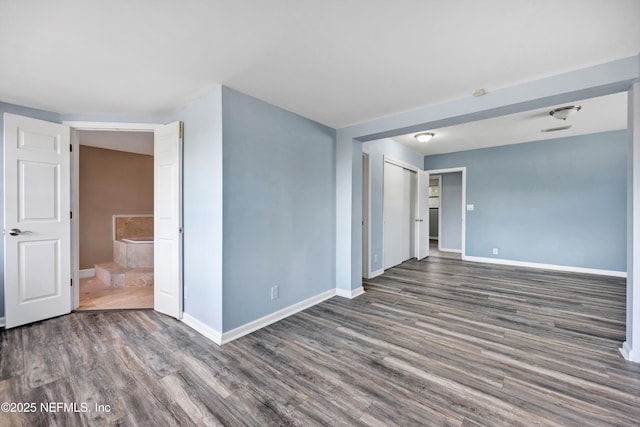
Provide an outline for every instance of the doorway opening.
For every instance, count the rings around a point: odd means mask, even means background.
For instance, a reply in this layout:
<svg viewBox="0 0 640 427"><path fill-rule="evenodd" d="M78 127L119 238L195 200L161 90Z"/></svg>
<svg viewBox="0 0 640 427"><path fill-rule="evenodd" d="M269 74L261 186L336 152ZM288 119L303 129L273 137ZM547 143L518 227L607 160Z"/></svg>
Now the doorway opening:
<svg viewBox="0 0 640 427"><path fill-rule="evenodd" d="M76 310L154 308L154 156L154 132L145 132L90 130L78 130L77 134L78 152L76 165L78 169L77 201L79 277L79 303Z"/></svg>
<svg viewBox="0 0 640 427"><path fill-rule="evenodd" d="M450 169L434 170L428 171L430 176L429 191L429 228L430 256L460 259L464 259L465 249L466 205L466 168L452 168Z"/></svg>

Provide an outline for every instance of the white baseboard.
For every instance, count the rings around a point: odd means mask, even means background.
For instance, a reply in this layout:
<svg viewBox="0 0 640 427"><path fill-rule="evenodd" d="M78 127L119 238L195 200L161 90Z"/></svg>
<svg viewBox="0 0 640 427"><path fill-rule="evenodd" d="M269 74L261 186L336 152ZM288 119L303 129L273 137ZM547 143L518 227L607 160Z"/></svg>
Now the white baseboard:
<svg viewBox="0 0 640 427"><path fill-rule="evenodd" d="M442 252L458 253L462 253L462 250L460 249L452 249L442 248L438 250Z"/></svg>
<svg viewBox="0 0 640 427"><path fill-rule="evenodd" d="M637 363L640 362L640 355L637 351L633 351L629 346L627 341L625 341L622 346L619 350L622 355L624 358L626 360Z"/></svg>
<svg viewBox="0 0 640 427"><path fill-rule="evenodd" d="M197 332L219 345L223 344L222 343L222 334L218 331L205 324L199 320L186 313L183 313L182 321Z"/></svg>
<svg viewBox="0 0 640 427"><path fill-rule="evenodd" d="M0 327L5 327L6 324L5 317L0 317Z"/></svg>
<svg viewBox="0 0 640 427"><path fill-rule="evenodd" d="M346 290L337 288L336 291L336 295L342 297L352 299L356 297L365 293L364 289L362 286L358 288L351 290Z"/></svg>
<svg viewBox="0 0 640 427"><path fill-rule="evenodd" d="M374 271L370 273L369 279L371 279L380 276L380 275L384 274L384 269L380 269L375 271Z"/></svg>
<svg viewBox="0 0 640 427"><path fill-rule="evenodd" d="M95 277L95 268L91 268L89 269L85 269L79 270L79 278Z"/></svg>
<svg viewBox="0 0 640 427"><path fill-rule="evenodd" d="M285 318L326 300L336 295L336 289L331 289L322 293L260 318L241 326L240 326L222 334L221 340L221 344L227 343Z"/></svg>
<svg viewBox="0 0 640 427"><path fill-rule="evenodd" d="M567 272L580 273L626 278L628 273L621 271L617 271L568 266L549 264L538 263L517 261L505 259L468 256L464 256L463 259L468 261L503 265L550 270Z"/></svg>

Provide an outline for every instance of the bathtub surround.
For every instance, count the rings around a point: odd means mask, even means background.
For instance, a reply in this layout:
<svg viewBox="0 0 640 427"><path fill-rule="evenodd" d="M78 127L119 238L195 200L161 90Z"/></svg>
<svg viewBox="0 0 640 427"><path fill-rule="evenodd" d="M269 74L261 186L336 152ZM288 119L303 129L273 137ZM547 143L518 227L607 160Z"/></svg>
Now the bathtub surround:
<svg viewBox="0 0 640 427"><path fill-rule="evenodd" d="M153 240L152 236L142 239L133 237L135 238L124 238L121 240L115 240L113 243L114 261L125 267L132 268L153 268L154 259Z"/></svg>
<svg viewBox="0 0 640 427"><path fill-rule="evenodd" d="M113 241L113 261L95 264L95 277L114 288L127 287L153 287L154 281L154 240L153 236L138 237L141 232L149 232L148 223L153 224L153 216L137 216L129 217L121 215L116 215L113 222L114 226L113 234L119 238Z"/></svg>
<svg viewBox="0 0 640 427"><path fill-rule="evenodd" d="M123 214L113 215L113 240L120 240L126 238L149 238L149 240L153 240L154 232L154 222L152 214L145 215Z"/></svg>

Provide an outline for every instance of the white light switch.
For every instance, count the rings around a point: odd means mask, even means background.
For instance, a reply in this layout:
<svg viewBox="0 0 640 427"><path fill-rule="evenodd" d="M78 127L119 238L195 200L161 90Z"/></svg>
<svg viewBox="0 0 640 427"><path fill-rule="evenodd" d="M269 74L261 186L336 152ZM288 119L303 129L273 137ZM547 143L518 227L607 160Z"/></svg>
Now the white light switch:
<svg viewBox="0 0 640 427"><path fill-rule="evenodd" d="M469 211L473 211L474 209L474 205L472 204L467 204L466 208L468 212Z"/></svg>

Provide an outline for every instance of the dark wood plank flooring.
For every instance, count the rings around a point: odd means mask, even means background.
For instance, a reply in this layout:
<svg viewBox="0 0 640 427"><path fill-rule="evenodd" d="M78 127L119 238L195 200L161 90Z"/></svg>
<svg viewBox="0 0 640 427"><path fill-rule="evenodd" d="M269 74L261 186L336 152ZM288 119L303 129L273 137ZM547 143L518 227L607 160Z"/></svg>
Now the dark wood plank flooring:
<svg viewBox="0 0 640 427"><path fill-rule="evenodd" d="M421 262L409 261L364 284L368 293L353 300L337 297L224 346L216 346L180 322L150 311L82 312L0 332L0 402L37 403L34 413L0 413L0 426L72 426L79 425L165 426L368 425L380 426L439 425L464 426L491 425L628 426L640 424L640 365L626 362L617 351L625 336L625 280L621 279L494 266L434 257ZM79 412L40 410L40 402L76 404Z"/></svg>

